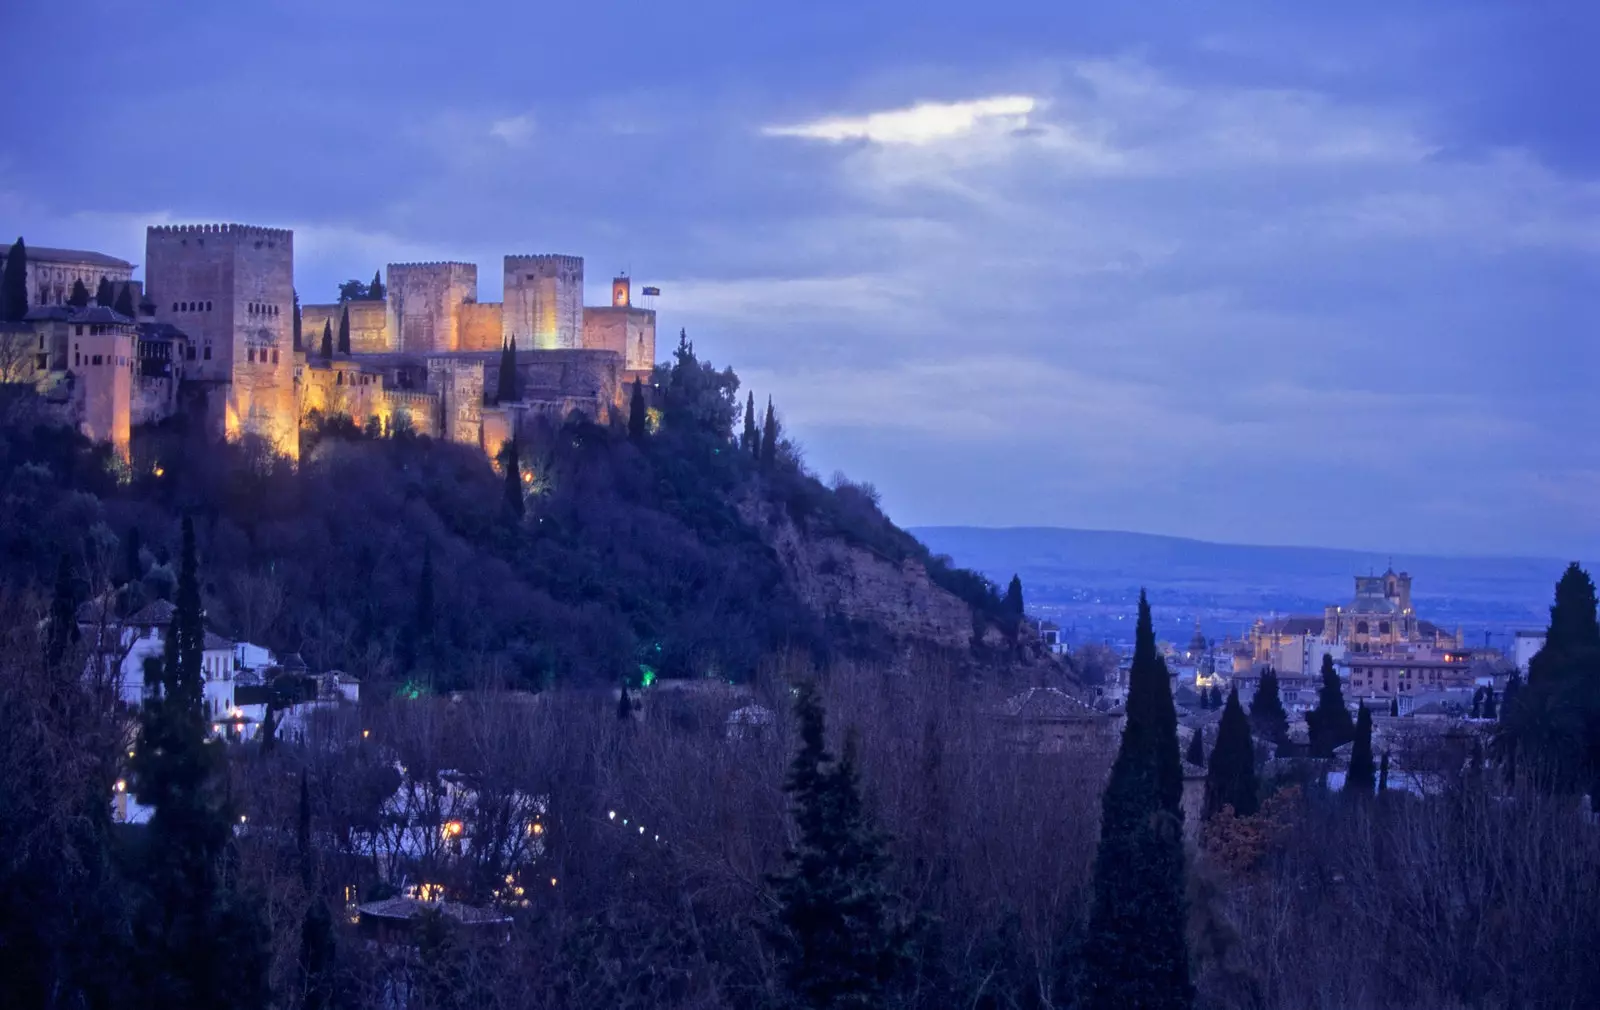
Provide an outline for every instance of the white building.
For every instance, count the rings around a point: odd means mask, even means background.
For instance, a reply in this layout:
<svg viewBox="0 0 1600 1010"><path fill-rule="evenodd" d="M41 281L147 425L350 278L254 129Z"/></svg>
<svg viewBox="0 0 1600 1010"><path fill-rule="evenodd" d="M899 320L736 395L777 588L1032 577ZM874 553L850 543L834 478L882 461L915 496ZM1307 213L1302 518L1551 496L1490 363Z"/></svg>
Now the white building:
<svg viewBox="0 0 1600 1010"><path fill-rule="evenodd" d="M1547 633L1542 631L1520 630L1515 632L1512 659L1520 673L1527 677L1530 659L1544 648Z"/></svg>

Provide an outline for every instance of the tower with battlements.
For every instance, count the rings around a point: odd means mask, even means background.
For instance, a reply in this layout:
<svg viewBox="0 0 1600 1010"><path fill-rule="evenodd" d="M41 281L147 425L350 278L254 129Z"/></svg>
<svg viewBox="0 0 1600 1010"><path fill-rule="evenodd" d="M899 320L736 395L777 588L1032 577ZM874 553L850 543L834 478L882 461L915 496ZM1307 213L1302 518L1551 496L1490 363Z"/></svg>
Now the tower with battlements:
<svg viewBox="0 0 1600 1010"><path fill-rule="evenodd" d="M231 224L152 226L147 230L146 291L158 321L173 324L191 337L187 374L214 385L222 429L230 439L253 433L269 440L278 451L295 457L299 452L292 341L293 285L293 236L290 230Z"/></svg>
<svg viewBox="0 0 1600 1010"><path fill-rule="evenodd" d="M475 264L447 262L388 265L387 323L393 349L400 352L422 354L452 352L461 350L461 306L477 302L477 268Z"/></svg>
<svg viewBox="0 0 1600 1010"><path fill-rule="evenodd" d="M584 268L582 256L549 255L508 255L504 257L504 289L502 315L502 340L516 339L520 346L538 350L571 349L583 347L584 310L583 301Z"/></svg>

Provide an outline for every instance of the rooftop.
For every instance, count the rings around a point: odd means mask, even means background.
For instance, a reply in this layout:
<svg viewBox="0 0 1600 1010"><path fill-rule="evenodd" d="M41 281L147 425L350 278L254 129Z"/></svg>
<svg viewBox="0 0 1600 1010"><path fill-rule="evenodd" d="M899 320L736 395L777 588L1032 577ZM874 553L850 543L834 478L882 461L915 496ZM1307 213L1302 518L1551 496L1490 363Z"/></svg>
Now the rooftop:
<svg viewBox="0 0 1600 1010"><path fill-rule="evenodd" d="M396 897L358 906L358 911L363 918L369 917L399 921L410 921L429 911L434 911L466 925L503 924L512 922L511 917L495 910L481 908L451 901L426 901L405 897Z"/></svg>
<svg viewBox="0 0 1600 1010"><path fill-rule="evenodd" d="M26 256L29 261L61 263L85 263L97 266L132 271L133 263L106 254L90 251L26 245ZM4 260L9 249L0 249L0 260Z"/></svg>

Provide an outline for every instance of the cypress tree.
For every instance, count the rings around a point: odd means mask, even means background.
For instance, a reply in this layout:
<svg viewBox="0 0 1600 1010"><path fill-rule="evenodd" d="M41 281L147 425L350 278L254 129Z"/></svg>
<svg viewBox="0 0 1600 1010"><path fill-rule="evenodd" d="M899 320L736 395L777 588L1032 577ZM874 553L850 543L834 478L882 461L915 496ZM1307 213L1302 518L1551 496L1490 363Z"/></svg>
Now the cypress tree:
<svg viewBox="0 0 1600 1010"><path fill-rule="evenodd" d="M1475 689L1469 713L1469 718L1476 720L1482 718L1483 696L1484 690L1481 686Z"/></svg>
<svg viewBox="0 0 1600 1010"><path fill-rule="evenodd" d="M1397 717L1400 715L1397 697L1391 699L1390 706L1390 715L1393 717Z"/></svg>
<svg viewBox="0 0 1600 1010"><path fill-rule="evenodd" d="M1306 715L1312 757L1330 758L1336 748L1353 739L1354 728L1353 722L1344 702L1341 683L1331 655L1325 654L1322 659L1321 676L1322 680L1317 707Z"/></svg>
<svg viewBox="0 0 1600 1010"><path fill-rule="evenodd" d="M513 402L520 399L520 393L516 361L516 339L514 336L503 345L497 383L496 402Z"/></svg>
<svg viewBox="0 0 1600 1010"><path fill-rule="evenodd" d="M376 301L381 301L385 299L386 295L386 289L381 277L381 268L375 271L374 277L368 288L368 299Z"/></svg>
<svg viewBox="0 0 1600 1010"><path fill-rule="evenodd" d="M507 512L513 522L521 521L525 513L525 506L522 483L518 440L514 437L508 441L504 455L504 493Z"/></svg>
<svg viewBox="0 0 1600 1010"><path fill-rule="evenodd" d="M1501 706L1505 714L1497 743L1509 766L1514 760L1533 774L1541 789L1562 794L1590 790L1592 805L1600 809L1600 804L1600 721L1600 617L1597 613L1596 588L1587 573L1575 562L1566 569L1557 584L1544 646L1530 659L1527 682L1513 692L1508 684L1507 701Z"/></svg>
<svg viewBox="0 0 1600 1010"><path fill-rule="evenodd" d="M292 331L293 343L293 350L299 352L304 351L302 330L303 320L300 302L296 291L293 297Z"/></svg>
<svg viewBox="0 0 1600 1010"><path fill-rule="evenodd" d="M53 669L63 662L69 651L81 639L76 617L77 605L75 587L68 556L64 552L59 559L46 640L46 663Z"/></svg>
<svg viewBox="0 0 1600 1010"><path fill-rule="evenodd" d="M1259 808L1259 790L1255 767L1254 743L1249 723L1235 689L1231 690L1223 711L1216 740L1211 753L1205 789L1204 816L1208 819L1230 805L1237 816L1252 816Z"/></svg>
<svg viewBox="0 0 1600 1010"><path fill-rule="evenodd" d="M636 443L642 443L646 437L648 428L647 407L640 380L635 378L633 385L630 403L629 424L629 436Z"/></svg>
<svg viewBox="0 0 1600 1010"><path fill-rule="evenodd" d="M744 423L743 446L746 451L750 453L753 459L759 460L760 450L760 436L755 420L755 407L752 390L747 395L747 402L744 413Z"/></svg>
<svg viewBox="0 0 1600 1010"><path fill-rule="evenodd" d="M1355 725L1354 743L1344 786L1346 794L1371 796L1375 786L1375 769L1372 747L1372 724L1370 711L1361 703Z"/></svg>
<svg viewBox="0 0 1600 1010"><path fill-rule="evenodd" d="M230 852L234 816L226 797L226 768L221 742L207 739L202 676L203 629L193 523L185 516L176 605L167 634L167 662L161 673L161 692L145 703L133 767L134 790L141 802L153 806L138 876L138 905L133 931L135 969L129 986L141 1006L264 1006L269 958L264 927L233 886Z"/></svg>
<svg viewBox="0 0 1600 1010"><path fill-rule="evenodd" d="M341 305L341 317L337 340L337 350L340 355L350 355L350 327L348 302Z"/></svg>
<svg viewBox="0 0 1600 1010"><path fill-rule="evenodd" d="M123 560L123 577L125 583L138 582L144 575L142 556L142 537L138 526L132 526L123 542L124 555Z"/></svg>
<svg viewBox="0 0 1600 1010"><path fill-rule="evenodd" d="M1389 751L1385 750L1381 756L1377 788L1380 794L1388 791L1389 763Z"/></svg>
<svg viewBox="0 0 1600 1010"><path fill-rule="evenodd" d="M326 361L331 361L334 354L334 346L332 330L330 321L325 321L324 330L321 341L321 356Z"/></svg>
<svg viewBox="0 0 1600 1010"><path fill-rule="evenodd" d="M761 451L759 457L760 468L764 472L770 472L774 465L776 457L779 428L776 418L770 395L762 430Z"/></svg>
<svg viewBox="0 0 1600 1010"><path fill-rule="evenodd" d="M1523 684L1522 678L1519 672L1514 672L1508 678L1499 707L1500 713L1500 720L1503 724L1506 720L1507 715L1513 708Z"/></svg>
<svg viewBox="0 0 1600 1010"><path fill-rule="evenodd" d="M1094 869L1094 893L1084 954L1084 1005L1093 1008L1189 1008L1195 995L1188 968L1181 800L1181 766L1178 761L1174 710L1164 663L1156 651L1148 604L1142 592L1138 630L1123 737L1102 801L1101 833Z"/></svg>
<svg viewBox="0 0 1600 1010"><path fill-rule="evenodd" d="M1014 574L1008 585L1003 601L1005 612L1012 617L1019 619L1024 615L1023 587L1019 576Z"/></svg>
<svg viewBox="0 0 1600 1010"><path fill-rule="evenodd" d="M1200 767L1205 767L1205 756L1203 736L1203 727L1196 727L1186 753L1186 760L1188 764Z"/></svg>
<svg viewBox="0 0 1600 1010"><path fill-rule="evenodd" d="M617 709L617 716L620 721L625 721L631 718L633 707L628 691L627 685L625 683L621 689Z"/></svg>
<svg viewBox="0 0 1600 1010"><path fill-rule="evenodd" d="M797 845L786 853L787 872L769 879L777 904L776 920L769 932L787 990L799 1007L879 1007L905 960L904 933L893 920L890 895L883 881L887 865L886 840L863 808L852 743L847 743L843 756L836 761L824 745L824 711L814 684L802 684L796 704L801 741L785 785L799 833Z"/></svg>
<svg viewBox="0 0 1600 1010"><path fill-rule="evenodd" d="M1493 686L1486 687L1481 717L1485 719L1498 721L1499 711L1496 695Z"/></svg>
<svg viewBox="0 0 1600 1010"><path fill-rule="evenodd" d="M124 284L117 295L114 305L114 310L119 314L131 319L136 317L136 309L133 302L131 285Z"/></svg>
<svg viewBox="0 0 1600 1010"><path fill-rule="evenodd" d="M27 253L24 240L20 236L8 251L3 273L0 277L0 321L21 321L25 319L28 309L28 295L26 275Z"/></svg>
<svg viewBox="0 0 1600 1010"><path fill-rule="evenodd" d="M91 300L91 295L81 279L75 280L68 299L68 305L77 308L86 308Z"/></svg>
<svg viewBox="0 0 1600 1010"><path fill-rule="evenodd" d="M96 305L107 308L111 308L115 301L115 293L109 278L103 275L100 279L94 297Z"/></svg>
<svg viewBox="0 0 1600 1010"><path fill-rule="evenodd" d="M317 885L311 838L311 813L307 776L303 769L301 775L297 844L302 885L308 900L302 924L300 960L302 1000L299 1005L305 1010L327 1010L335 1004L335 975L337 963L337 948L331 912Z"/></svg>
<svg viewBox="0 0 1600 1010"><path fill-rule="evenodd" d="M1268 668L1262 673L1250 705L1250 719L1256 733L1270 740L1278 746L1287 741L1288 718L1281 701L1278 677L1273 669Z"/></svg>

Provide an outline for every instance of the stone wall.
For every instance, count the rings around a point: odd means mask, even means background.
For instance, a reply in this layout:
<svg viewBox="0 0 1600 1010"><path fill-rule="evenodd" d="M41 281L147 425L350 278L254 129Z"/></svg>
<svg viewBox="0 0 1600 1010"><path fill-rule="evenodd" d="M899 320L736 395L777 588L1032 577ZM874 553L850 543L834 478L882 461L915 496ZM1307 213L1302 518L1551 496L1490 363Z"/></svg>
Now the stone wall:
<svg viewBox="0 0 1600 1010"><path fill-rule="evenodd" d="M504 282L502 336L504 340L517 339L519 346L537 349L576 349L583 345L583 258L575 256L549 254L545 255L509 255L503 258Z"/></svg>
<svg viewBox="0 0 1600 1010"><path fill-rule="evenodd" d="M587 349L609 350L623 357L626 370L643 371L652 368L654 363L656 322L654 311L626 306L601 306L584 308L583 347Z"/></svg>
<svg viewBox="0 0 1600 1010"><path fill-rule="evenodd" d="M419 434L437 435L436 413L437 403L433 395L425 392L388 390L384 389L377 396L377 415L382 429L386 432L393 432L402 422L402 418L408 419L413 430Z"/></svg>
<svg viewBox="0 0 1600 1010"><path fill-rule="evenodd" d="M498 351L502 345L503 335L503 320L502 303L471 303L460 306L460 351Z"/></svg>
<svg viewBox="0 0 1600 1010"><path fill-rule="evenodd" d="M379 376L367 373L355 362L347 358L326 362L314 353L300 370L298 383L299 397L298 418L303 425L314 409L324 417L345 415L358 425L365 425L368 419L379 416L379 405L383 391Z"/></svg>
<svg viewBox="0 0 1600 1010"><path fill-rule="evenodd" d="M460 326L462 305L477 301L477 267L464 263L419 263L415 264L390 264L387 269L387 327L393 349L408 353L423 354L461 350Z"/></svg>
<svg viewBox="0 0 1600 1010"><path fill-rule="evenodd" d="M304 349L313 355L319 350L324 323L328 323L336 342L343 310L348 304L350 316L350 344L352 353L383 353L395 350L388 327L387 304L385 300L363 300L346 303L302 305L302 340Z"/></svg>
<svg viewBox="0 0 1600 1010"><path fill-rule="evenodd" d="M438 397L442 438L475 446L481 444L484 385L484 367L481 361L442 357L428 358L428 391Z"/></svg>
<svg viewBox="0 0 1600 1010"><path fill-rule="evenodd" d="M146 291L156 310L156 320L176 325L195 341L198 353L189 374L198 380L231 382L222 428L230 438L249 431L269 439L281 453L297 455L298 439L293 356L291 344L293 301L293 235L288 230L229 224L156 226L147 229Z"/></svg>
<svg viewBox="0 0 1600 1010"><path fill-rule="evenodd" d="M96 325L82 328L87 331L81 335L74 333L72 341L76 363L72 370L76 378L75 395L81 397L81 426L84 435L95 442L109 442L119 457L129 459L129 447L133 377L137 367L135 331L132 326Z"/></svg>

